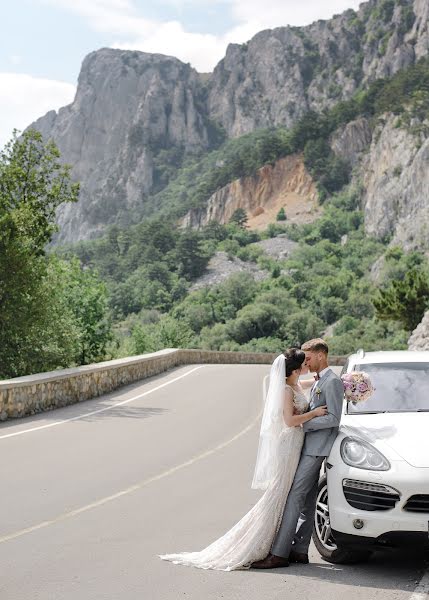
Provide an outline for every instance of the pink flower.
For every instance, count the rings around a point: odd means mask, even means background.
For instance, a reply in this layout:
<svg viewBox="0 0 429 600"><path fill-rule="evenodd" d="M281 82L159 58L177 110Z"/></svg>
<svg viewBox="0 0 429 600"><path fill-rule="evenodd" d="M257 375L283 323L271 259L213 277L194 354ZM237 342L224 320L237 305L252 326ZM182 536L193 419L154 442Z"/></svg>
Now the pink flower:
<svg viewBox="0 0 429 600"><path fill-rule="evenodd" d="M374 390L368 375L364 372L352 372L345 374L341 377L344 387L345 396L348 401L354 404L368 399L372 394Z"/></svg>

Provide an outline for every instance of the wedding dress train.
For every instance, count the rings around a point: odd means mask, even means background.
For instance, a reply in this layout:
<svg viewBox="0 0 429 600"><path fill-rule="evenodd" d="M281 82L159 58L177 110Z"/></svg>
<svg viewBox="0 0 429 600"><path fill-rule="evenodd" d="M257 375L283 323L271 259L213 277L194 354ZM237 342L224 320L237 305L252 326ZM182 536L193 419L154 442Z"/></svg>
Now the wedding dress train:
<svg viewBox="0 0 429 600"><path fill-rule="evenodd" d="M173 554L160 555L161 559L178 564L206 569L211 569L227 571L249 568L250 564L267 556L280 524L289 491L291 487L300 457L304 437L304 433L301 427L289 427L284 425L280 436L276 461L276 474L261 498L243 518L224 535L202 550L197 552L188 552ZM293 391L294 395L294 404L298 415L306 412L308 405L305 393Z"/></svg>

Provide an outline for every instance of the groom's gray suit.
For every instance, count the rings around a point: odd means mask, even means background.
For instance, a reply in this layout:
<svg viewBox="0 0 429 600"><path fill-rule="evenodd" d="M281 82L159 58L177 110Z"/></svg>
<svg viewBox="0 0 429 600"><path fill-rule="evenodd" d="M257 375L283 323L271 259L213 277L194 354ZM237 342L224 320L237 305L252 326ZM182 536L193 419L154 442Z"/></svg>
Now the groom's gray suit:
<svg viewBox="0 0 429 600"><path fill-rule="evenodd" d="M342 380L329 368L312 387L310 398L310 410L320 406L327 405L328 415L314 418L304 423L303 428L306 433L300 460L288 497L280 527L272 546L271 553L288 559L292 546L296 552L307 553L311 538L317 495L319 472L324 459L328 456L337 435L341 416L344 393ZM297 531L297 524L301 513L305 519Z"/></svg>

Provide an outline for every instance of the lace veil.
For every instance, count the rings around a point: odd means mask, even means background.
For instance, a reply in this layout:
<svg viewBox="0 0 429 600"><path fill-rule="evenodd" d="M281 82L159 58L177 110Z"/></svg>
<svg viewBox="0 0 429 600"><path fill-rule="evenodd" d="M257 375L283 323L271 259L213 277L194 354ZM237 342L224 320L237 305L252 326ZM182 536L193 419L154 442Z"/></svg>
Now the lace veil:
<svg viewBox="0 0 429 600"><path fill-rule="evenodd" d="M266 489L277 471L278 446L281 432L284 427L283 413L283 409L285 382L285 356L282 354L276 358L271 367L269 389L266 397L260 432L259 444L254 474L252 484L252 489Z"/></svg>

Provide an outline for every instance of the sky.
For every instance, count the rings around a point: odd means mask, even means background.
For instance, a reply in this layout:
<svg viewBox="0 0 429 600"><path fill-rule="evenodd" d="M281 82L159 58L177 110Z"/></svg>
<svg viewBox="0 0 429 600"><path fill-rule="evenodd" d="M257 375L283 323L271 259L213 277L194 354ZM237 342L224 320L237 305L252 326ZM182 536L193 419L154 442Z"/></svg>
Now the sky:
<svg viewBox="0 0 429 600"><path fill-rule="evenodd" d="M72 102L82 61L89 52L105 47L139 50L171 55L189 63L200 72L210 72L223 57L228 43L244 43L263 29L289 25L305 25L319 19L327 19L350 8L357 9L361 0L16 0L12 1L2 0L0 30L0 148L11 137L13 128L22 130L37 118Z"/></svg>

